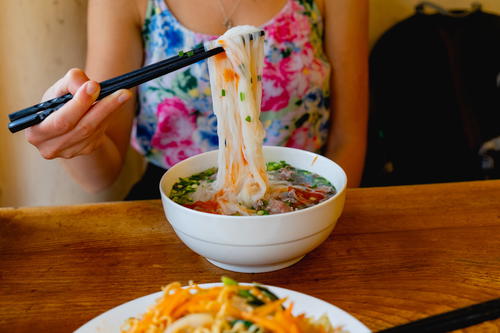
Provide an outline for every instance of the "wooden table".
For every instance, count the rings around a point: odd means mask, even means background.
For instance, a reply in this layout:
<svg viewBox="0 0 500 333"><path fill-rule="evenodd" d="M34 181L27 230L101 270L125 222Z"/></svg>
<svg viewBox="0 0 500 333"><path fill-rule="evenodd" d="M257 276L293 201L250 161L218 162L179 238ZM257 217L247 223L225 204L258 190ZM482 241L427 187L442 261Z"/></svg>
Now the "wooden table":
<svg viewBox="0 0 500 333"><path fill-rule="evenodd" d="M215 267L183 245L178 239L165 219L160 201L123 202L57 207L25 208L0 208L0 332L70 332L104 311L130 300L158 291L161 286L172 281L216 282L224 274L241 281L255 281L296 290L328 301L351 313L373 330L377 330L500 296L500 181L477 182L348 190L344 213L327 241L294 266L278 271L260 274L231 273ZM493 321L471 328L466 331L497 332L500 328L500 321Z"/></svg>

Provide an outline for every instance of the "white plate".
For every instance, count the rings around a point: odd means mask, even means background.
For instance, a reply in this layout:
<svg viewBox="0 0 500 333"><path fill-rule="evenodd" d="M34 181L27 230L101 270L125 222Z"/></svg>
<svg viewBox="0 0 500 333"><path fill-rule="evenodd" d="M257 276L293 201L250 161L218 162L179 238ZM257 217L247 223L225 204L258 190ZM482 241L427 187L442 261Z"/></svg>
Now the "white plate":
<svg viewBox="0 0 500 333"><path fill-rule="evenodd" d="M368 333L371 331L358 320L346 312L335 306L314 297L301 293L283 288L271 286L264 286L281 298L288 297L288 300L294 302L294 314L306 313L307 316L317 318L323 314L327 314L331 322L335 326L341 326L347 331L353 333ZM156 299L162 297L162 292L157 292L120 305L96 317L85 324L75 331L75 333L89 333L120 332L120 328L125 321L131 317L140 317L143 313L147 311L148 307L154 304ZM199 284L200 287L207 288L222 284L220 283L210 283L206 284ZM247 283L241 283L242 285Z"/></svg>

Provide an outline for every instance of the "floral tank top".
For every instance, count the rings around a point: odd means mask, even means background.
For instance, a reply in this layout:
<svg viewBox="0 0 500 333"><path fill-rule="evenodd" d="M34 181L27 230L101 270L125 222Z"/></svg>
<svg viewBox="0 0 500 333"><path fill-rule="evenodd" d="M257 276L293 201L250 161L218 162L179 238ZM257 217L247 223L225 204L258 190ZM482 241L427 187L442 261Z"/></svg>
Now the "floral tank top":
<svg viewBox="0 0 500 333"><path fill-rule="evenodd" d="M329 116L329 83L330 67L323 50L323 24L321 14L313 0L289 0L277 15L261 27L265 32L265 60L262 78L263 91L261 109L261 120L266 131L264 145L280 145L318 152L326 142ZM207 63L202 61L141 85L138 90L139 106L132 133L132 146L158 167L168 168L184 159L202 152L218 149L217 122L213 112ZM143 32L146 65L177 55L181 51L187 51L217 37L191 31L181 24L169 10L164 0L149 0Z"/></svg>

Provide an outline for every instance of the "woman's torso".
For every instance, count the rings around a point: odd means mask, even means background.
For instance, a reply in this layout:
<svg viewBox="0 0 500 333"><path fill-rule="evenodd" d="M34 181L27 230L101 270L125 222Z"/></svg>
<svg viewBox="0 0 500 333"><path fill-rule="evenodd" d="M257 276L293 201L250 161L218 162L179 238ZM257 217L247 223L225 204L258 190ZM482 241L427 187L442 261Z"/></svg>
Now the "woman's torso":
<svg viewBox="0 0 500 333"><path fill-rule="evenodd" d="M329 65L323 50L323 23L320 10L313 0L286 0L285 3L279 1L269 2L262 12L276 14L265 20L265 15L257 16L245 15L244 7L233 16L235 24L265 23L258 25L266 31L264 72L262 77L263 93L261 119L266 130L265 144L290 146L318 152L325 143L328 129L329 107ZM133 145L151 162L161 167L168 168L183 159L202 152L218 148L216 121L212 108L207 63L203 61L139 86L139 112L136 118L132 139ZM201 27L216 34L212 35L195 32L200 25L184 25L187 7L168 5L162 0L148 0L143 30L145 53L145 65L176 55L181 50L189 50L223 32L224 28L219 22L222 18L216 7L208 12L210 8L197 7L198 12L213 18L206 20L209 24ZM240 6L248 6L257 1L241 1Z"/></svg>

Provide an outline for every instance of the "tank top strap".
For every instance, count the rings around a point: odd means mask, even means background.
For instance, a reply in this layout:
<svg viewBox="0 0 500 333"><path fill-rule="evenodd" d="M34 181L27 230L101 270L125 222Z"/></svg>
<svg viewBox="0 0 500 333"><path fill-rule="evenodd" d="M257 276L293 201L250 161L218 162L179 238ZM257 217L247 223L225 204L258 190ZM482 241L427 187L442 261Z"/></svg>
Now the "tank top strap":
<svg viewBox="0 0 500 333"><path fill-rule="evenodd" d="M163 11L168 10L168 8L164 0L148 0L146 13L145 17L146 21L156 14L160 13Z"/></svg>

